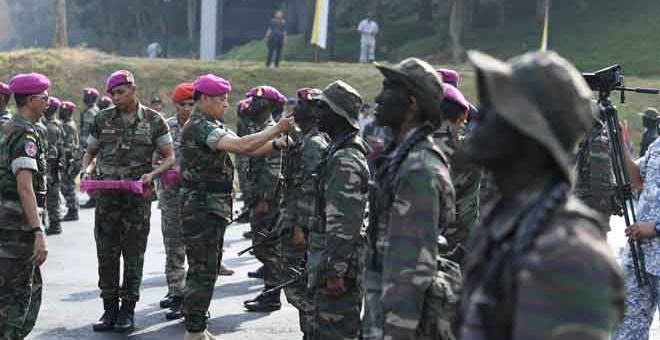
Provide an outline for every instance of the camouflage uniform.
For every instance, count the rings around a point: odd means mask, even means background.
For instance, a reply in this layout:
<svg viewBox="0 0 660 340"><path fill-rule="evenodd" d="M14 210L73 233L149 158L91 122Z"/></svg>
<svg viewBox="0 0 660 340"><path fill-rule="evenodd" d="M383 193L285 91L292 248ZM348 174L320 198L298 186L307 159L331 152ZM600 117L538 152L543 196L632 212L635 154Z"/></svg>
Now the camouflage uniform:
<svg viewBox="0 0 660 340"><path fill-rule="evenodd" d="M150 226L151 206L151 199L120 191L107 190L96 193L97 205L95 212L95 237L97 249L100 296L105 300L116 300L120 298L124 301L135 302L139 300L144 258ZM101 112L96 116L87 142L88 146L97 150L97 180L136 180L152 170L152 155L157 149L172 143L165 120L160 114L138 103L135 122L129 126L115 106ZM120 289L120 260L123 255L123 281Z"/></svg>
<svg viewBox="0 0 660 340"><path fill-rule="evenodd" d="M64 136L64 147L65 155L64 170L62 180L62 193L65 199L68 210L67 215L78 211L79 207L79 203L76 191L76 178L79 174L81 170L81 165L80 142L75 120L74 122L70 116L63 122Z"/></svg>
<svg viewBox="0 0 660 340"><path fill-rule="evenodd" d="M30 259L33 253L34 235L31 230L32 226L26 224L17 190L15 172L21 169L33 170L33 185L39 208L44 209L46 189L46 149L40 134L36 130L34 125L17 113L2 129L0 136L0 158L3 165L0 170L0 339L21 339L29 333L34 325L39 311L41 300L41 279L39 268L34 266Z"/></svg>
<svg viewBox="0 0 660 340"><path fill-rule="evenodd" d="M183 290L185 286L185 248L181 236L181 223L179 214L180 202L179 198L180 184L172 184L167 187L160 186L158 194L159 201L158 203L161 210L161 225L166 255L165 272L168 285L168 294L178 297L183 297ZM181 131L183 127L179 123L178 117L174 116L166 120L173 141L177 163L174 168L179 169L182 157L180 148L181 146Z"/></svg>
<svg viewBox="0 0 660 340"><path fill-rule="evenodd" d="M207 313L211 301L221 259L225 229L232 217L232 195L234 167L228 153L216 149L217 142L224 136L235 134L220 122L212 119L195 107L181 133L181 156L182 186L180 190L182 230L182 236L189 265L184 293L185 328L189 332L202 332L206 329Z"/></svg>
<svg viewBox="0 0 660 340"><path fill-rule="evenodd" d="M87 147L87 138L91 132L92 127L96 116L100 111L98 107L94 104L86 109L80 113L80 127L78 140L80 141L80 146L83 153Z"/></svg>
<svg viewBox="0 0 660 340"><path fill-rule="evenodd" d="M48 137L48 130L46 126L43 121L43 118L34 123L34 128L36 132L40 137L45 150L49 150L48 140L47 135ZM42 222L47 231L49 227L49 222L48 209L42 209L40 215Z"/></svg>
<svg viewBox="0 0 660 340"><path fill-rule="evenodd" d="M315 187L315 181L314 174L328 146L328 137L315 127L305 133L298 131L295 138L296 142L294 146L288 150L283 166L284 168L285 180L280 218L278 225L281 233L285 235L281 240L282 281L286 282L296 276L289 268L304 269L306 249L297 247L293 244L292 231L294 227L302 228L305 235L309 235L309 222L315 215L314 207ZM312 302L307 293L306 282L303 280L284 289L288 302L298 309L301 331L305 334L311 334L313 321L313 307Z"/></svg>
<svg viewBox="0 0 660 340"><path fill-rule="evenodd" d="M251 213L251 229L253 233L252 239L253 244L261 241L265 238L260 233L266 234L275 229L275 224L279 215L278 189L280 177L281 165L281 152L274 152L266 156L258 157L250 157L248 178L250 195L252 200L256 206L259 202L265 202L269 205L269 210L262 214L258 213L253 209ZM279 241L273 241L259 246L254 249L254 253L258 260L264 264L264 285L269 288L276 286L281 283L280 276L280 257ZM275 125L275 121L269 117L266 121L261 124L257 125L259 131L265 130Z"/></svg>
<svg viewBox="0 0 660 340"><path fill-rule="evenodd" d="M1 112L0 113L0 126L5 125L12 117L12 115L7 111L3 111Z"/></svg>
<svg viewBox="0 0 660 340"><path fill-rule="evenodd" d="M56 229L51 231L57 232L61 229L60 224L61 209L60 204L60 192L62 180L62 172L64 163L66 159L64 152L64 131L62 128L62 123L53 116L51 119L47 119L47 134L48 148L46 153L46 157L48 166L47 177L47 192L46 203L48 211L49 221L49 228Z"/></svg>
<svg viewBox="0 0 660 340"><path fill-rule="evenodd" d="M244 203L244 209L249 209L249 206L253 204L253 198L250 192L249 173L250 175L250 160L249 156L241 155L236 155L236 164L241 194L242 199ZM237 124L237 135L241 137L258 132L258 128L250 118L246 116L245 109L241 108L240 103L238 110L242 112L239 115L239 120Z"/></svg>
<svg viewBox="0 0 660 340"><path fill-rule="evenodd" d="M525 152L540 151L548 153L529 165L529 172L542 171L538 178L526 178L519 189L496 202L470 242L463 269L465 279L461 303L461 321L460 335L462 339L606 339L622 313L622 283L618 266L606 241L604 226L607 222L570 194L573 149L579 137L593 126L594 118L590 89L579 72L565 60L552 52L534 52L515 58L508 64L477 52L468 52L481 80L480 97L493 99L488 113L496 116L485 120L491 123L474 128L471 142L480 147L489 142L488 136L502 126L518 134L515 140L535 147L524 148ZM500 161L527 162L521 155L499 154ZM519 174L512 174L511 191ZM495 146L489 152L493 155L501 151ZM469 152L483 152L476 147Z"/></svg>

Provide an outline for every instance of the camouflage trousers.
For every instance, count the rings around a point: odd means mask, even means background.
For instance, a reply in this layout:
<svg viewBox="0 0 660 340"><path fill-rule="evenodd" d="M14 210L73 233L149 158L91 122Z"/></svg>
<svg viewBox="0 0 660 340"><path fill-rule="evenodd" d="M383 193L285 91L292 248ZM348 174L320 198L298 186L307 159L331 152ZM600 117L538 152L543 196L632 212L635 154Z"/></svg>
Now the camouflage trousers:
<svg viewBox="0 0 660 340"><path fill-rule="evenodd" d="M28 258L32 253L34 236L30 233L15 231L0 231L0 253L9 256L0 258L0 340L13 340L22 339L28 335L33 329L40 310L42 295L42 279L39 267L35 267Z"/></svg>
<svg viewBox="0 0 660 340"><path fill-rule="evenodd" d="M97 203L95 213L95 238L97 250L99 283L102 299L115 299L120 298L127 301L139 301L140 288L143 272L144 259L150 227L151 201L129 193L114 191L104 191L96 195ZM123 281L120 289L120 261L123 257Z"/></svg>
<svg viewBox="0 0 660 340"><path fill-rule="evenodd" d="M306 280L300 280L299 283L283 288L288 302L298 310L300 327L301 331L305 334L312 334L312 330L314 310L312 297L308 293L306 287ZM297 274L287 268L305 269L305 248L298 248L293 243L291 234L287 234L281 238L281 243L282 283L294 278Z"/></svg>
<svg viewBox="0 0 660 340"><path fill-rule="evenodd" d="M60 198L61 182L53 180L49 177L48 187L46 195L46 205L48 212L48 217L50 226L59 222L61 217L61 200Z"/></svg>
<svg viewBox="0 0 660 340"><path fill-rule="evenodd" d="M632 266L624 266L625 302L625 311L623 320L617 327L612 334L611 340L626 340L649 339L649 330L652 324L654 316L660 305L660 301L652 301L650 291L652 288L655 292L656 299L660 299L660 277L648 274L649 280L649 287L639 287L636 281L634 270Z"/></svg>
<svg viewBox="0 0 660 340"><path fill-rule="evenodd" d="M77 174L73 176L67 175L69 174L64 173L62 177L61 191L66 203L66 207L70 210L78 211L79 207L79 203L76 191L76 185L75 181Z"/></svg>
<svg viewBox="0 0 660 340"><path fill-rule="evenodd" d="M277 286L282 282L280 278L281 269L280 264L280 243L277 239L276 241L268 242L259 246L255 247L254 252L255 256L264 265L264 282L266 286ZM278 217L278 207L273 207L267 214L259 214L252 210L251 219L251 229L253 233L252 240L253 244L260 242L265 238L258 233L266 234L273 229Z"/></svg>
<svg viewBox="0 0 660 340"><path fill-rule="evenodd" d="M207 315L218 274L218 268L222 259L222 249L227 222L224 218L210 212L203 205L189 209L182 207L182 236L189 266L186 275L184 294L185 329L190 332L200 332L206 329Z"/></svg>
<svg viewBox="0 0 660 340"><path fill-rule="evenodd" d="M345 283L347 290L342 296L333 296L329 294L325 286L317 287L312 293L314 310L313 317L312 334L309 338L313 340L341 340L358 339L360 326L360 315L362 303L361 289L357 285L355 279L350 279L346 278Z"/></svg>
<svg viewBox="0 0 660 340"><path fill-rule="evenodd" d="M181 222L179 214L180 205L179 192L179 185L159 190L158 194L159 200L159 206L161 210L161 224L164 244L166 255L165 271L168 287L168 294L176 296L183 296L183 292L185 285L185 264L186 258L185 247L181 235Z"/></svg>

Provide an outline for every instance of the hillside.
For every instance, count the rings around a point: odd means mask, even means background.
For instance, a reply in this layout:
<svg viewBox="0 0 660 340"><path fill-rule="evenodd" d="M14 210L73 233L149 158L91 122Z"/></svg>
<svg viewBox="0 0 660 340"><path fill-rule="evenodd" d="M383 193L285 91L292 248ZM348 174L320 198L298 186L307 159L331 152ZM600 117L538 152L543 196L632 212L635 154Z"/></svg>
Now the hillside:
<svg viewBox="0 0 660 340"><path fill-rule="evenodd" d="M106 76L114 70L122 68L130 70L135 74L138 85L140 97L146 101L156 93L165 100L167 113L173 111L167 98L174 87L180 82L193 79L200 74L213 73L219 74L227 78L232 82L234 90L231 96L231 107L226 120L232 125L235 121L235 105L247 89L259 85L267 84L280 88L287 96L292 96L297 88L307 86L322 87L334 80L341 79L353 85L368 101L372 102L380 88L382 78L379 73L373 66L361 64L333 63L320 64L296 62L285 62L280 69L266 69L261 62L224 60L208 62L186 59L155 60L151 59L116 57L92 50L78 49L65 49L61 50L24 50L5 53L0 53L0 80L8 81L12 74L31 71L46 73L54 83L51 94L80 103L80 91L87 86L92 86L102 89ZM626 105L619 105L623 116L630 121L631 129L636 139L639 140L640 120L635 114L648 106L660 107L660 96L628 94ZM461 86L467 97L473 102L477 102L474 80L474 74L470 65L452 66L463 74ZM660 87L660 77L626 77L627 86ZM618 103L618 96L614 102Z"/></svg>

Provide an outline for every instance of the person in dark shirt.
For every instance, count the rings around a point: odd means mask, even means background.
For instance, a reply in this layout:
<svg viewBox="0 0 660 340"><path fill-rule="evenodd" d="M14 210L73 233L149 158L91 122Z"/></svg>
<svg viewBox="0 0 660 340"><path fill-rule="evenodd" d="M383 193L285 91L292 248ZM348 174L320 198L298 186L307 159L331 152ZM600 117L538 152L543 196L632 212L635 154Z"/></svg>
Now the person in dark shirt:
<svg viewBox="0 0 660 340"><path fill-rule="evenodd" d="M279 67L280 58L282 49L285 44L287 39L286 26L286 22L282 11L277 11L268 26L268 29L264 38L268 49L267 61L266 62L266 67L274 68Z"/></svg>

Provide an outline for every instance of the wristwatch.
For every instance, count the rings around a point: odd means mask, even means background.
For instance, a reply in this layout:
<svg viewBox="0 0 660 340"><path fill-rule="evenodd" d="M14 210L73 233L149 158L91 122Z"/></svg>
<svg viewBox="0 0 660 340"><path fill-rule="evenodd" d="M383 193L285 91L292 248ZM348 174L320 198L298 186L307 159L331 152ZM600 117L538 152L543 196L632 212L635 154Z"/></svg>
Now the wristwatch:
<svg viewBox="0 0 660 340"><path fill-rule="evenodd" d="M43 233L44 230L43 230L40 225L39 227L35 227L31 229L32 234Z"/></svg>

